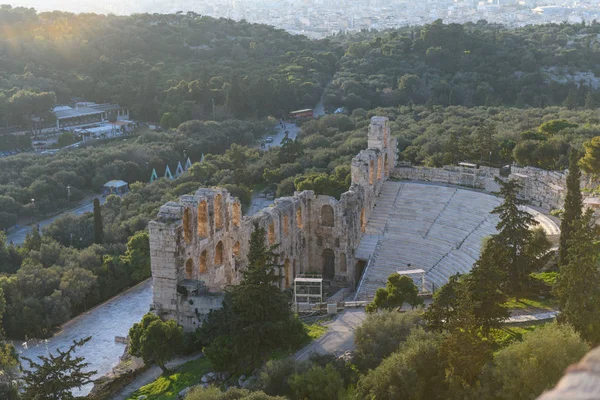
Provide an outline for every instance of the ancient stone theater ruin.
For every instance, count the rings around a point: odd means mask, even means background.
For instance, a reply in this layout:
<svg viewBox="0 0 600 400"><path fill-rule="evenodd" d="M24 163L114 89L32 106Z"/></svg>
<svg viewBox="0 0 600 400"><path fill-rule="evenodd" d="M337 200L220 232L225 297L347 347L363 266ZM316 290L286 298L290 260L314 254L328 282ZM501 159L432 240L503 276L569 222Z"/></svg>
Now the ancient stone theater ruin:
<svg viewBox="0 0 600 400"><path fill-rule="evenodd" d="M496 232L497 216L489 212L502 201L488 192L499 189L494 179L500 175L499 169L450 166L442 168L396 166L397 141L391 137L388 118L372 117L368 132L368 149L361 151L352 161L352 185L338 200L309 191L297 192L294 196L277 199L273 205L250 217L242 215L240 203L225 190L217 188L203 189L162 206L157 219L149 224L152 272L154 280L153 310L164 319L176 319L187 330L194 330L210 310L221 306L223 288L240 282L242 270L246 267L249 238L255 224L265 228L267 244L279 244L281 275L280 288L289 288L298 274L317 273L332 287L348 286L355 290L355 300L370 300L378 288L385 286L388 275L399 272L411 276L424 291L433 292L455 274L469 272L479 255L483 238ZM523 182L522 198L545 208L560 208L564 198L564 175L528 168L513 168L512 178ZM545 215L530 209L549 235L558 235L558 226Z"/></svg>
<svg viewBox="0 0 600 400"><path fill-rule="evenodd" d="M354 255L378 195L396 163L397 141L390 136L389 121L384 117L372 117L368 132L368 148L353 158L351 167L352 185L338 200L329 196L317 195L312 191L297 192L294 196L277 199L273 205L250 217L242 216L241 203L226 190L217 188L199 189L195 194L183 196L176 202L169 202L161 207L157 219L149 223L152 274L154 282L153 310L164 319L175 319L187 330L195 329L210 309L218 308L222 300L221 293L226 286L239 283L242 270L246 267L249 238L255 223L266 230L268 244L277 244L282 271L280 284L282 288L290 287L296 274L313 272L321 274L326 281L350 285L358 281L361 271L355 268L357 260Z"/></svg>

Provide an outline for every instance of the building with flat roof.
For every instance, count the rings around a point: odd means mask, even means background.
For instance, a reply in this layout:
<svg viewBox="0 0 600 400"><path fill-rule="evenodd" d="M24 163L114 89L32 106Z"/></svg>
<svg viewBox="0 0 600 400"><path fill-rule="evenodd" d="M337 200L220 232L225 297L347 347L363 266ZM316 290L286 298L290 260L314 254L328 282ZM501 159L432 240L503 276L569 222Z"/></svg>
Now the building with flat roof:
<svg viewBox="0 0 600 400"><path fill-rule="evenodd" d="M56 128L60 130L99 123L108 121L112 112L116 117L117 121L129 120L129 110L117 104L98 104L90 102L77 102L74 107L66 106L58 106L53 109L56 119Z"/></svg>

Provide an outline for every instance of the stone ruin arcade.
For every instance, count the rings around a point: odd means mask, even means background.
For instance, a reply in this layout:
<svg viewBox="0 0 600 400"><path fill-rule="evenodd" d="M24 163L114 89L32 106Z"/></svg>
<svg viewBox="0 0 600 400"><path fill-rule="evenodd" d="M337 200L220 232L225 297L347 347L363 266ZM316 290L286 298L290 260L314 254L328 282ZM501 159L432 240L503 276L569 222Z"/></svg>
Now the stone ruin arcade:
<svg viewBox="0 0 600 400"><path fill-rule="evenodd" d="M357 285L362 271L356 265L355 252L384 181L390 176L397 160L397 140L391 137L388 117L372 117L368 132L368 147L353 158L351 166L352 185L338 200L329 196L317 195L312 191L296 192L294 196L279 198L270 206L249 217L243 216L240 202L223 188L201 188L195 194L182 196L177 202L169 202L161 207L156 220L149 222L152 277L154 282L152 309L163 319L174 319L188 331L196 330L210 310L221 307L223 288L240 283L242 270L246 267L249 239L256 223L265 229L267 244L278 244L279 264L283 266L279 285L282 289L290 288L296 275L302 273L320 273L326 281Z"/></svg>

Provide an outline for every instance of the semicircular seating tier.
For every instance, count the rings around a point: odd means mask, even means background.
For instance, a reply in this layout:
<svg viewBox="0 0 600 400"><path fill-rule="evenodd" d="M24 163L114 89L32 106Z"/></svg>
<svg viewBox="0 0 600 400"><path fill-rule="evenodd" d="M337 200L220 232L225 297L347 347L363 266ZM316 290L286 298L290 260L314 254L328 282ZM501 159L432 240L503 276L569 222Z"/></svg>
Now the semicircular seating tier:
<svg viewBox="0 0 600 400"><path fill-rule="evenodd" d="M469 272L479 256L483 239L496 232L497 216L490 213L502 200L490 194L470 190L424 183L386 181L372 213L356 253L357 257L369 261L358 288L357 299L362 300L371 298L377 289L385 286L388 276L399 271L421 269L425 271L425 289L431 291L445 284L451 275Z"/></svg>

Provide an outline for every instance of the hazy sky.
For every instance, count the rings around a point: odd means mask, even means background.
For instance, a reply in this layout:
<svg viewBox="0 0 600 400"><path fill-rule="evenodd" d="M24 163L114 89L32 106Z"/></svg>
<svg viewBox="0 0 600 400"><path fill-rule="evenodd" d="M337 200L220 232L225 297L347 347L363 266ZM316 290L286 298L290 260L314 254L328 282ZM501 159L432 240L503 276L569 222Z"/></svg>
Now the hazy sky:
<svg viewBox="0 0 600 400"><path fill-rule="evenodd" d="M133 12L171 12L178 11L177 3L186 5L185 12L192 8L194 4L201 4L206 0L102 0L19 0L0 0L0 4L8 3L14 7L19 6L28 7L32 7L39 11L47 11L60 10L74 12L91 12L102 13L129 14Z"/></svg>

